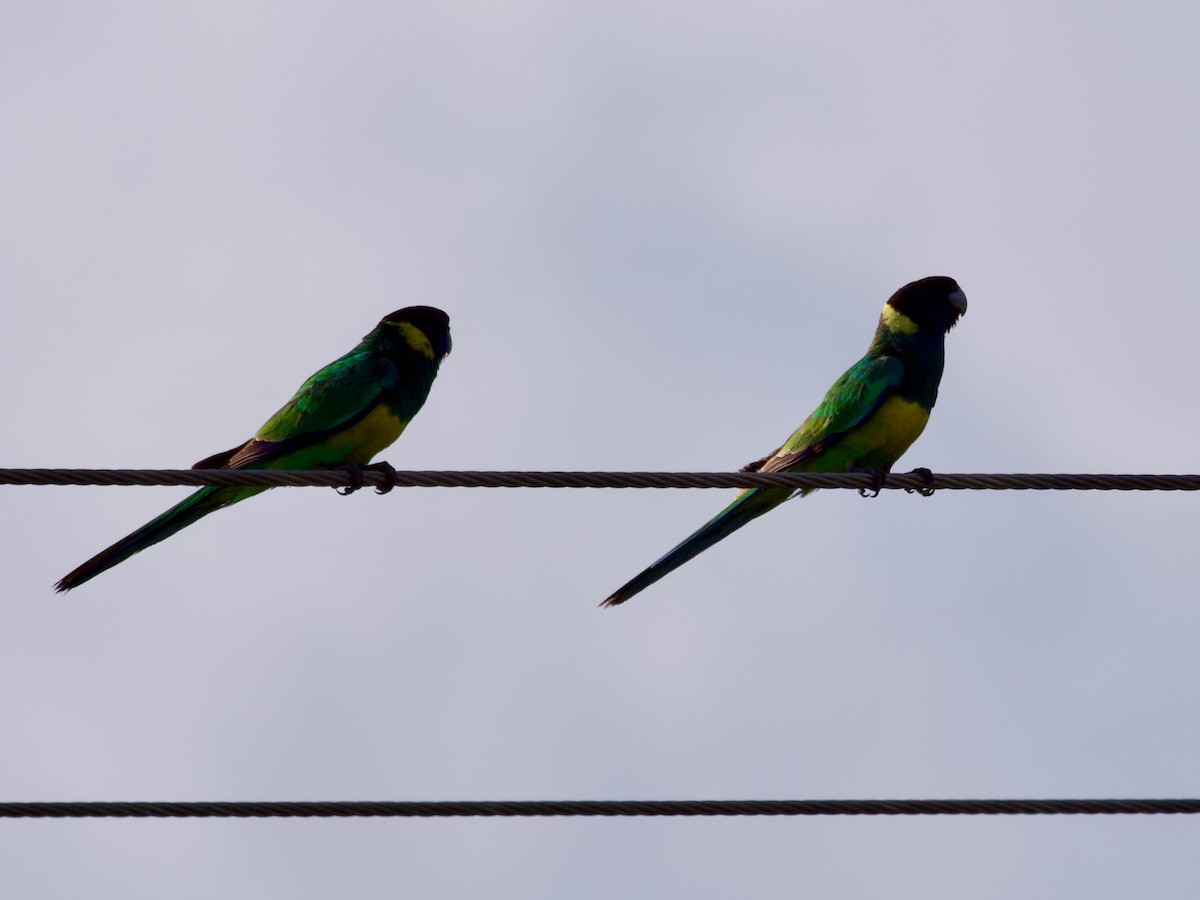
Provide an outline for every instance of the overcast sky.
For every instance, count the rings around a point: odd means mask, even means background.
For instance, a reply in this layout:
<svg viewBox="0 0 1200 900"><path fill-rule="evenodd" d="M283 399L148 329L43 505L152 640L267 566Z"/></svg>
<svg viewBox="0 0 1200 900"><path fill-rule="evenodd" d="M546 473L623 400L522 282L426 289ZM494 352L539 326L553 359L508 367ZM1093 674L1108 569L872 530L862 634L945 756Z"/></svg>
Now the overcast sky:
<svg viewBox="0 0 1200 900"><path fill-rule="evenodd" d="M399 468L731 470L777 447L867 346L883 301L902 283L933 273L958 278L971 310L948 338L945 380L929 429L897 467L952 472L1196 472L1195 339L1200 330L1200 130L1196 3L510 3L9 3L0 5L0 241L2 466L182 467L249 437L313 371L348 350L388 311L415 303L447 309L455 343L423 412L385 457ZM871 502L834 490L783 506L614 611L595 604L729 501L730 492L411 489L341 498L328 489L282 489L213 516L63 597L50 588L62 574L188 493L184 488L3 487L0 508L0 800L423 800L1199 796L1197 498L1184 494L887 493ZM7 897L235 898L358 896L612 897L1195 897L1197 819L1123 818L11 822L0 825L0 893Z"/></svg>

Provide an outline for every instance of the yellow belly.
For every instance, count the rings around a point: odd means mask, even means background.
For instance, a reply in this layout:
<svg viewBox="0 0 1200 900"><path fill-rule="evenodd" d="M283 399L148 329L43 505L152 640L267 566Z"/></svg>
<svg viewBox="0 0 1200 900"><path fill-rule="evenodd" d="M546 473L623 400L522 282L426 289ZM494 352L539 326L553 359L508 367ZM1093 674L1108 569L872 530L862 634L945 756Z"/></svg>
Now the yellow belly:
<svg viewBox="0 0 1200 900"><path fill-rule="evenodd" d="M903 454L922 432L929 418L929 411L915 402L897 397L892 397L885 401L871 418L847 437L841 450L846 451L855 465L870 466L887 469Z"/></svg>
<svg viewBox="0 0 1200 900"><path fill-rule="evenodd" d="M393 443L403 431L408 423L380 403L366 416L354 425L330 438L326 444L338 461L366 464L378 453Z"/></svg>

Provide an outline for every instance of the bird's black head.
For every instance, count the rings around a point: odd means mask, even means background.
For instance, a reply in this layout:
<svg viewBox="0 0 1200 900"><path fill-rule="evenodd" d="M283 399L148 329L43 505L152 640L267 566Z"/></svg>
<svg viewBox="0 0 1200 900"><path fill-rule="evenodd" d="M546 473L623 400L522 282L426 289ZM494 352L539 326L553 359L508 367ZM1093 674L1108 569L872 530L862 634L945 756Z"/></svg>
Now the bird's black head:
<svg viewBox="0 0 1200 900"><path fill-rule="evenodd" d="M891 324L894 330L904 332L909 330L945 334L967 310L967 301L964 293L954 279L943 276L931 276L907 284L890 297L885 307L885 319L889 310L900 316Z"/></svg>
<svg viewBox="0 0 1200 900"><path fill-rule="evenodd" d="M384 317L377 327L377 331L385 332L393 329L414 349L431 354L433 359L439 361L451 352L451 343L448 315L440 309L426 306L414 306L398 310Z"/></svg>

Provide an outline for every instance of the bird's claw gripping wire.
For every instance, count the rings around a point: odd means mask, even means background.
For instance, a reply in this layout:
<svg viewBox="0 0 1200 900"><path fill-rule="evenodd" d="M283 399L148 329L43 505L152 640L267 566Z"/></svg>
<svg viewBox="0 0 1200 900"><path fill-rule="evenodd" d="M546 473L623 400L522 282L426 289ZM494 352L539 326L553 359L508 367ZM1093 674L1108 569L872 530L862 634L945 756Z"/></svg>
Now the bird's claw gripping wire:
<svg viewBox="0 0 1200 900"><path fill-rule="evenodd" d="M872 480L872 484L870 488L858 488L858 492L861 497L868 498L873 498L879 495L886 482L886 472L880 468L874 467L865 467L858 470L860 472L871 476Z"/></svg>
<svg viewBox="0 0 1200 900"><path fill-rule="evenodd" d="M351 481L350 485L335 487L335 491L342 496L348 496L361 488L364 484L364 471L363 467L355 463L347 463L340 464L337 468L347 472Z"/></svg>
<svg viewBox="0 0 1200 900"><path fill-rule="evenodd" d="M361 489L365 483L364 473L368 471L384 473L386 484L376 487L376 493L383 494L390 492L396 486L396 469L387 461L382 461L365 466L354 463L343 463L337 467L348 473L352 483L347 486L335 487L336 491L343 496L347 496Z"/></svg>
<svg viewBox="0 0 1200 900"><path fill-rule="evenodd" d="M923 467L919 467L912 470L911 474L920 476L924 484L919 488L905 488L905 493L911 493L915 492L924 497L932 497L935 491L935 487L933 474L930 469Z"/></svg>
<svg viewBox="0 0 1200 900"><path fill-rule="evenodd" d="M385 494L389 492L396 486L397 482L396 476L398 471L387 461L381 461L364 467L366 470L379 472L383 473L386 482L381 486L376 486L375 490L377 494Z"/></svg>

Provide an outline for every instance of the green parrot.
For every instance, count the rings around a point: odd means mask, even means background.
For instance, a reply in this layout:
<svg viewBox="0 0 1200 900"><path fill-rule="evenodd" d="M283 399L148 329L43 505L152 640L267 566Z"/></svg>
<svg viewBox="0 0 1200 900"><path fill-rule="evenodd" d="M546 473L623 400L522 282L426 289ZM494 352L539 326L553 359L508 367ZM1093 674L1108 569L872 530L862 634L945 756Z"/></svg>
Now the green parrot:
<svg viewBox="0 0 1200 900"><path fill-rule="evenodd" d="M777 451L744 467L743 471L782 472L872 472L881 486L885 474L923 431L935 402L944 364L944 337L968 307L965 295L953 278L935 275L905 285L887 300L868 352L836 381L817 408ZM619 605L752 520L798 494L805 495L812 489L756 488L745 490L724 510L601 603L604 607Z"/></svg>
<svg viewBox="0 0 1200 900"><path fill-rule="evenodd" d="M265 423L255 436L241 445L194 464L193 469L267 469L298 470L342 467L358 473L378 453L393 443L424 404L441 362L451 349L448 315L439 309L415 305L389 314L351 351L318 371L303 384L292 399ZM228 487L206 486L83 564L57 582L56 591L68 591L213 512L268 489L263 487Z"/></svg>

